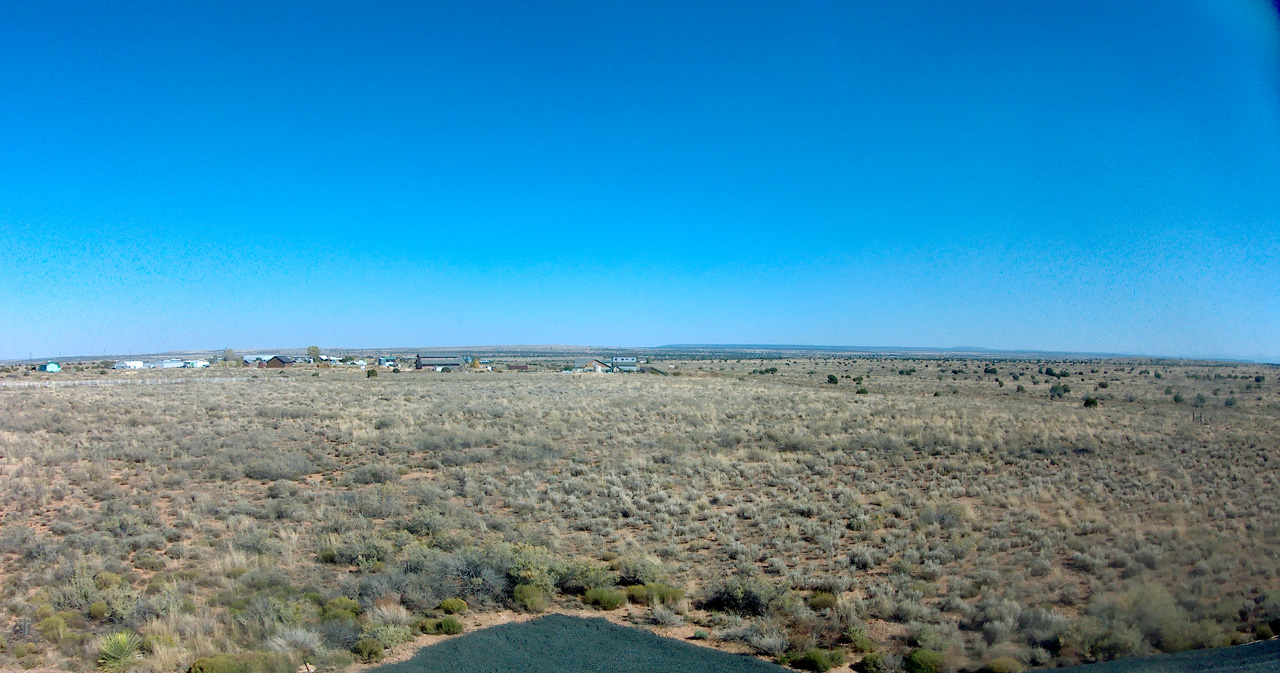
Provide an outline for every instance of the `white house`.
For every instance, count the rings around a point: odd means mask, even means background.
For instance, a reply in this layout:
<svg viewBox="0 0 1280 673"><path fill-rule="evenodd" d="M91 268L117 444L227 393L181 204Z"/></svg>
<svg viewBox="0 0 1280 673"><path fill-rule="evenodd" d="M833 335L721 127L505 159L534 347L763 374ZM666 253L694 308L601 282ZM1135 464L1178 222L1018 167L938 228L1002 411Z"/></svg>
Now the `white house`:
<svg viewBox="0 0 1280 673"><path fill-rule="evenodd" d="M117 361L112 368L119 370L138 370L146 368L146 364L142 361L130 360L132 361Z"/></svg>
<svg viewBox="0 0 1280 673"><path fill-rule="evenodd" d="M589 372L600 373L609 371L611 366L603 361L595 358L575 358L573 362L573 372Z"/></svg>

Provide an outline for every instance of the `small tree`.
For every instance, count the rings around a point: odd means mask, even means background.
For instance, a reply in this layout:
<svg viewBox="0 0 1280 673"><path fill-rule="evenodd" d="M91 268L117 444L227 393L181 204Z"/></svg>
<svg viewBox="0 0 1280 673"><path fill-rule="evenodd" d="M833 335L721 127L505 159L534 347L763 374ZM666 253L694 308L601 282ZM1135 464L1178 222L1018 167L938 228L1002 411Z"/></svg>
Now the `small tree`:
<svg viewBox="0 0 1280 673"><path fill-rule="evenodd" d="M833 385L837 385L839 381L837 376L833 374L829 374L827 378L827 383Z"/></svg>
<svg viewBox="0 0 1280 673"><path fill-rule="evenodd" d="M228 347L224 349L223 356L224 366L228 367L235 366L231 363L240 360L234 350Z"/></svg>
<svg viewBox="0 0 1280 673"><path fill-rule="evenodd" d="M321 352L320 348L315 345L309 345L306 350L308 357L312 359L313 361L319 359Z"/></svg>

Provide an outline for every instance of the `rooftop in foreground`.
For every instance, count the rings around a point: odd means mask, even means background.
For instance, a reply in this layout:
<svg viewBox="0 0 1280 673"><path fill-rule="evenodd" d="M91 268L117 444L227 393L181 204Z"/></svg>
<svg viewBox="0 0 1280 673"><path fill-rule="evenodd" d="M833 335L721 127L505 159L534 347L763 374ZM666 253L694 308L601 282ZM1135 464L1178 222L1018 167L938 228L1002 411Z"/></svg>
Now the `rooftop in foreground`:
<svg viewBox="0 0 1280 673"><path fill-rule="evenodd" d="M477 631L427 647L407 661L377 668L375 673L423 673L448 670L452 673L489 673L501 671L524 673L779 673L788 670L743 654L737 655L658 636L643 630L615 625L602 618L584 618L553 614L530 621L504 624Z"/></svg>
<svg viewBox="0 0 1280 673"><path fill-rule="evenodd" d="M1143 657L1126 658L1103 663L1056 669L1060 673L1269 673L1280 670L1280 640L1275 639L1231 647L1197 650Z"/></svg>

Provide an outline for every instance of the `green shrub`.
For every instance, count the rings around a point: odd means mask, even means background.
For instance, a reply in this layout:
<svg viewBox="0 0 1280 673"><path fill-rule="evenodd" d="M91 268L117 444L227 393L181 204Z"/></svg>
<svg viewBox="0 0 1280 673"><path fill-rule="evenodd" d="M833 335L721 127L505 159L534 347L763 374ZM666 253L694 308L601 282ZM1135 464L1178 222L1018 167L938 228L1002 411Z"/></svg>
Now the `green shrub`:
<svg viewBox="0 0 1280 673"><path fill-rule="evenodd" d="M923 648L912 650L904 660L904 670L908 673L938 673L944 669L945 663L945 657L941 653Z"/></svg>
<svg viewBox="0 0 1280 673"><path fill-rule="evenodd" d="M654 603L660 603L666 605L673 605L684 598L684 590L662 583L650 583L642 585L635 585L624 588L629 602L643 605L650 605Z"/></svg>
<svg viewBox="0 0 1280 673"><path fill-rule="evenodd" d="M699 640L710 640L710 633L703 629L698 629L693 632L692 639Z"/></svg>
<svg viewBox="0 0 1280 673"><path fill-rule="evenodd" d="M455 616L449 615L441 618L439 626L439 632L450 635L456 635L464 632L464 626Z"/></svg>
<svg viewBox="0 0 1280 673"><path fill-rule="evenodd" d="M135 568L146 570L159 570L165 567L165 561L160 557L148 554L144 554L136 556L133 564Z"/></svg>
<svg viewBox="0 0 1280 673"><path fill-rule="evenodd" d="M354 599L347 597L337 597L326 603L322 609L322 619L326 621L342 620L353 621L360 614L361 610L359 603Z"/></svg>
<svg viewBox="0 0 1280 673"><path fill-rule="evenodd" d="M119 585L122 581L120 575L110 572L103 571L97 574L93 579L95 587L101 590L106 590Z"/></svg>
<svg viewBox="0 0 1280 673"><path fill-rule="evenodd" d="M784 655L779 662L801 670L816 671L823 673L844 663L845 655L844 650L826 650L819 648L809 648L802 653L791 655Z"/></svg>
<svg viewBox="0 0 1280 673"><path fill-rule="evenodd" d="M868 636L863 628L859 626L851 626L846 630L845 634L851 644L852 650L857 653L870 653L878 650L878 643Z"/></svg>
<svg viewBox="0 0 1280 673"><path fill-rule="evenodd" d="M98 644L98 652L96 660L99 670L109 673L122 673L135 665L143 658L142 654L143 638L132 631L121 631L102 637Z"/></svg>
<svg viewBox="0 0 1280 673"><path fill-rule="evenodd" d="M375 369L367 369L366 372L366 378L376 378L378 375L378 371Z"/></svg>
<svg viewBox="0 0 1280 673"><path fill-rule="evenodd" d="M833 374L832 375L828 375L827 379L827 383L833 385L837 385L839 381L838 377Z"/></svg>
<svg viewBox="0 0 1280 673"><path fill-rule="evenodd" d="M355 659L352 653L345 651L332 651L328 653L320 656L316 662L318 669L326 671L340 671L345 669L355 663Z"/></svg>
<svg viewBox="0 0 1280 673"><path fill-rule="evenodd" d="M627 594L620 590L608 588L595 588L587 591L585 595L585 602L605 610L614 610L622 606L627 600Z"/></svg>
<svg viewBox="0 0 1280 673"><path fill-rule="evenodd" d="M197 659L188 669L189 673L293 673L298 663L291 657L283 654L271 652L256 652L238 655L220 654Z"/></svg>
<svg viewBox="0 0 1280 673"><path fill-rule="evenodd" d="M566 593L575 594L583 594L587 589L614 586L616 577L608 566L589 560L571 560L565 565L564 572L558 583L559 588ZM603 560L609 561L616 560L617 556L607 551L603 556L611 557Z"/></svg>
<svg viewBox="0 0 1280 673"><path fill-rule="evenodd" d="M1274 633L1271 627L1267 624L1259 624L1255 630L1255 635L1258 640L1268 640L1274 637Z"/></svg>
<svg viewBox="0 0 1280 673"><path fill-rule="evenodd" d="M442 601L439 605L439 609L447 614L452 614L465 613L469 608L468 604L463 599L457 598L450 598Z"/></svg>
<svg viewBox="0 0 1280 673"><path fill-rule="evenodd" d="M889 669L882 654L878 652L872 652L863 657L853 668L862 673L883 673Z"/></svg>
<svg viewBox="0 0 1280 673"><path fill-rule="evenodd" d="M521 584L516 586L513 593L514 599L517 605L528 611L538 613L545 611L549 606L550 602L545 591L536 585L528 584Z"/></svg>
<svg viewBox="0 0 1280 673"><path fill-rule="evenodd" d="M367 625L361 633L362 639L373 639L378 641L384 648L388 649L405 642L412 640L413 634L409 627L395 624L377 624L375 625Z"/></svg>
<svg viewBox="0 0 1280 673"><path fill-rule="evenodd" d="M352 648L352 652L363 661L368 662L378 661L383 657L384 649L382 643L375 639L369 638L365 638L356 642ZM370 370L369 371L376 372L376 370Z"/></svg>
<svg viewBox="0 0 1280 673"><path fill-rule="evenodd" d="M91 618L99 620L103 619L111 613L109 607L104 601L95 601L88 606L88 614Z"/></svg>
<svg viewBox="0 0 1280 673"><path fill-rule="evenodd" d="M420 618L413 623L413 627L415 631L422 634L430 635L439 634L440 619L424 618Z"/></svg>
<svg viewBox="0 0 1280 673"><path fill-rule="evenodd" d="M1025 669L1022 663L1012 657L1006 656L993 659L988 663L987 668L991 673L1022 673Z"/></svg>
<svg viewBox="0 0 1280 673"><path fill-rule="evenodd" d="M779 589L755 577L738 577L728 579L712 587L701 605L707 609L754 616L764 615L768 610L769 604L781 594Z"/></svg>
<svg viewBox="0 0 1280 673"><path fill-rule="evenodd" d="M423 618L416 621L413 626L414 629L423 634L430 635L445 634L454 635L464 632L464 627L460 621L455 616L449 615L442 618Z"/></svg>
<svg viewBox="0 0 1280 673"><path fill-rule="evenodd" d="M46 618L37 623L37 628L45 638L54 643L58 643L66 636L68 629L65 621L62 617L54 615Z"/></svg>
<svg viewBox="0 0 1280 673"><path fill-rule="evenodd" d="M861 387L856 390L856 394L862 395L869 394L869 390L865 387Z"/></svg>
<svg viewBox="0 0 1280 673"><path fill-rule="evenodd" d="M662 580L665 572L661 563L645 556L637 554L631 554L615 559L612 565L619 575L618 582L623 585L640 585L654 583Z"/></svg>
<svg viewBox="0 0 1280 673"><path fill-rule="evenodd" d="M188 669L188 673L242 673L242 667L232 655L224 654L220 654L200 658L194 661Z"/></svg>
<svg viewBox="0 0 1280 673"><path fill-rule="evenodd" d="M1083 403L1084 408L1095 408L1099 406L1099 402L1098 398L1088 396L1084 398Z"/></svg>
<svg viewBox="0 0 1280 673"><path fill-rule="evenodd" d="M809 604L812 609L816 611L820 611L834 608L837 604L838 600L836 596L828 592L818 591L813 594L809 599Z"/></svg>

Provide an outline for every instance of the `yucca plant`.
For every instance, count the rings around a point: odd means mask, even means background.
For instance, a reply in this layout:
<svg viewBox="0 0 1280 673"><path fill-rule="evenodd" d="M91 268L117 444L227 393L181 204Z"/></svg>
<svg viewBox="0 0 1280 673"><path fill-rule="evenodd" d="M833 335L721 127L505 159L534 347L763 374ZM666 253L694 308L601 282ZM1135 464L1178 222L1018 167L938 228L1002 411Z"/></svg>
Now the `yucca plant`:
<svg viewBox="0 0 1280 673"><path fill-rule="evenodd" d="M99 642L99 646L97 662L99 670L108 673L122 673L130 668L142 659L143 638L132 631L120 631L103 637Z"/></svg>

